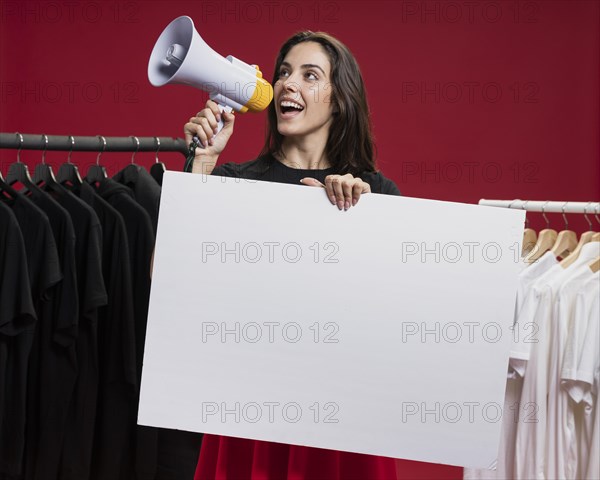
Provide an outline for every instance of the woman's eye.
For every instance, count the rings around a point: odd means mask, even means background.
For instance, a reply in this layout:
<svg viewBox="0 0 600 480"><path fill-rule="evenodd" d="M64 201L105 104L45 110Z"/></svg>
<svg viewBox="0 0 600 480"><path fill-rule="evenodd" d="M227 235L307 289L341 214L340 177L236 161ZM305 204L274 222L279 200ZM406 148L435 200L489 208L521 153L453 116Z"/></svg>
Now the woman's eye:
<svg viewBox="0 0 600 480"><path fill-rule="evenodd" d="M279 74L279 77L287 76L288 74L287 70L281 70Z"/></svg>
<svg viewBox="0 0 600 480"><path fill-rule="evenodd" d="M309 80L317 80L318 78L316 74L312 72L307 72L306 75Z"/></svg>

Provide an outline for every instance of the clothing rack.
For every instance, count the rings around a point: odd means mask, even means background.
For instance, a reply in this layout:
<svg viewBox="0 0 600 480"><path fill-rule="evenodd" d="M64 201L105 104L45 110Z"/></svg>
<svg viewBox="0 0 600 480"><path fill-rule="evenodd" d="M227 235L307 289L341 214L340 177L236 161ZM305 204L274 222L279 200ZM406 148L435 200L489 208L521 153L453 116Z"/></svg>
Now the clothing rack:
<svg viewBox="0 0 600 480"><path fill-rule="evenodd" d="M162 137L133 137L73 136L62 136L38 134L29 134L9 133L1 132L0 137L0 148L5 149L49 150L58 151L82 151L105 152L178 152L187 158L188 148L184 140L180 138Z"/></svg>
<svg viewBox="0 0 600 480"><path fill-rule="evenodd" d="M478 203L480 205L524 210L530 212L556 213L600 214L600 202L582 202L560 201L549 201L507 200L498 200L480 199Z"/></svg>

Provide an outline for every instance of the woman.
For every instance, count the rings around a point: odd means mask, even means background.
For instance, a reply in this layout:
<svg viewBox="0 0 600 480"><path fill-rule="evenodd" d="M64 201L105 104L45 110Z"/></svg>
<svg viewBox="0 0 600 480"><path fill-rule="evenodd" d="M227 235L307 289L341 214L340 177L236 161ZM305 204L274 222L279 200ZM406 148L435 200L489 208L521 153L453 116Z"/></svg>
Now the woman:
<svg viewBox="0 0 600 480"><path fill-rule="evenodd" d="M268 129L264 148L256 160L240 164L228 163L215 168L219 155L225 147L233 131L235 120L234 114L221 113L214 102L208 101L205 108L189 121L184 128L187 143L191 143L193 136L197 136L206 148L196 148L192 172L321 187L325 188L329 201L339 209L347 210L357 204L361 195L370 192L399 195L396 185L376 170L366 94L362 77L355 59L346 46L328 34L307 31L296 34L283 44L276 61L274 77L274 99L268 110ZM395 462L388 458L234 438L205 435L195 479L307 479L396 479ZM222 115L224 128L216 135L217 122Z"/></svg>

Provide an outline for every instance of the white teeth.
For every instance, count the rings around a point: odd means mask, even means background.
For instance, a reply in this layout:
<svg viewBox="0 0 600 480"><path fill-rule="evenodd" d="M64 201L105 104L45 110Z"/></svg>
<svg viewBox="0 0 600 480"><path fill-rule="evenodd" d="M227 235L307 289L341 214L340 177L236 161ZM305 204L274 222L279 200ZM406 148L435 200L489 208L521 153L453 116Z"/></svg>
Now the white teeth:
<svg viewBox="0 0 600 480"><path fill-rule="evenodd" d="M288 101L282 101L280 104L281 107L290 107L295 108L299 110L302 110L303 108L302 106L294 102Z"/></svg>

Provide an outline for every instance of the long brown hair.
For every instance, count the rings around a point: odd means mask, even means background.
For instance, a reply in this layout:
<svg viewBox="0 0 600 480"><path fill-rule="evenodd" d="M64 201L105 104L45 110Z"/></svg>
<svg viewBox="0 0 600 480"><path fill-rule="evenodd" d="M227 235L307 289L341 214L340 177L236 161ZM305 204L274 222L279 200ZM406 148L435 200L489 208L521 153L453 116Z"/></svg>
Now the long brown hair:
<svg viewBox="0 0 600 480"><path fill-rule="evenodd" d="M302 31L289 38L281 47L276 61L273 79L273 85L279 78L279 70L287 54L293 46L303 42L315 42L322 46L329 58L331 66L331 80L334 88L331 98L334 120L331 124L325 151L329 161L336 172L342 174L349 173L356 176L364 172L372 172L376 170L375 165L374 150L366 91L361 73L355 58L345 45L327 33L322 32ZM261 154L282 154L282 147L284 136L279 133L277 127L277 117L273 101L268 108L268 116L266 138Z"/></svg>

